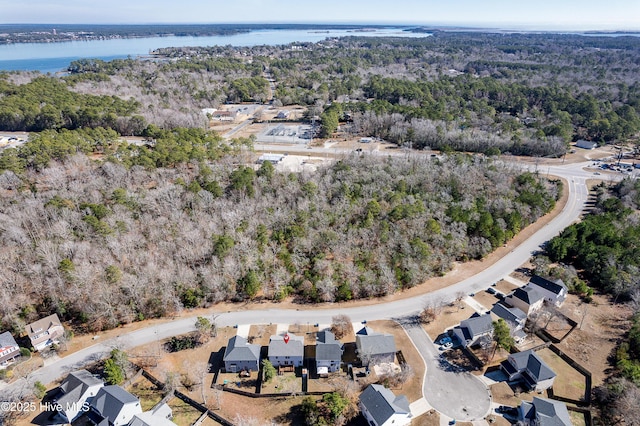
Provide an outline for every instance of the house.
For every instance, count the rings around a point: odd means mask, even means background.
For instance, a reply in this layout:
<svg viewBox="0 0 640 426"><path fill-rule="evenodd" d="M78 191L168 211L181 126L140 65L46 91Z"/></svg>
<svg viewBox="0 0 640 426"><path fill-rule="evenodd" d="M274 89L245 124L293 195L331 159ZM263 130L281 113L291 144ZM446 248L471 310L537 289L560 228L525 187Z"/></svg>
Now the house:
<svg viewBox="0 0 640 426"><path fill-rule="evenodd" d="M0 368L5 367L17 358L20 354L20 349L14 338L10 332L6 331L0 335Z"/></svg>
<svg viewBox="0 0 640 426"><path fill-rule="evenodd" d="M279 111L275 118L280 119L285 119L289 118L290 114L290 111L286 110L282 110L280 111Z"/></svg>
<svg viewBox="0 0 640 426"><path fill-rule="evenodd" d="M506 360L501 363L501 368L508 377L508 381L516 381L521 380L530 389L540 392L551 387L556 376L555 372L532 350L511 354Z"/></svg>
<svg viewBox="0 0 640 426"><path fill-rule="evenodd" d="M26 331L30 339L34 350L39 351L57 342L59 338L63 336L64 332L64 329L56 313L36 321L26 326Z"/></svg>
<svg viewBox="0 0 640 426"><path fill-rule="evenodd" d="M259 157L258 162L258 164L262 164L266 161L270 162L275 165L279 164L284 158L284 155L278 154L263 154Z"/></svg>
<svg viewBox="0 0 640 426"><path fill-rule="evenodd" d="M493 323L491 315L487 314L482 315L474 314L475 315L466 320L461 321L459 326L454 327L453 332L455 336L463 347L470 347L482 343L483 340L491 340L493 333Z"/></svg>
<svg viewBox="0 0 640 426"><path fill-rule="evenodd" d="M546 301L558 307L560 307L565 301L568 294L568 288L564 282L560 279L552 281L539 276L532 276L527 286L534 286L535 289L543 295Z"/></svg>
<svg viewBox="0 0 640 426"><path fill-rule="evenodd" d="M90 405L90 411L88 414L89 420L96 425L122 426L128 425L135 415L141 414L142 411L139 399L119 386L112 385L102 387L92 401Z"/></svg>
<svg viewBox="0 0 640 426"><path fill-rule="evenodd" d="M363 365L367 366L371 364L394 363L396 349L394 337L388 334L378 333L368 327L364 327L356 333L356 343L357 353Z"/></svg>
<svg viewBox="0 0 640 426"><path fill-rule="evenodd" d="M578 140L575 145L576 147L585 149L590 150L594 149L598 147L598 144L595 142L583 140Z"/></svg>
<svg viewBox="0 0 640 426"><path fill-rule="evenodd" d="M151 410L135 415L129 424L129 426L176 426L170 419L172 418L172 410L166 403L162 403Z"/></svg>
<svg viewBox="0 0 640 426"><path fill-rule="evenodd" d="M395 396L392 391L379 384L370 384L362 393L359 398L359 407L368 424L375 426L399 426L408 425L411 421L412 417L409 406L409 402L404 395Z"/></svg>
<svg viewBox="0 0 640 426"><path fill-rule="evenodd" d="M536 286L530 286L528 285L521 288L517 288L504 299L504 303L510 307L517 308L524 312L528 316L538 311L543 305L545 299L543 294L537 290Z"/></svg>
<svg viewBox="0 0 640 426"><path fill-rule="evenodd" d="M245 338L241 336L233 336L228 342L223 358L225 369L225 371L233 373L243 371L259 371L260 355L260 351L261 349L259 345L249 344Z"/></svg>
<svg viewBox="0 0 640 426"><path fill-rule="evenodd" d="M63 380L58 389L58 393L54 398L59 415L67 422L71 422L88 409L91 402L98 392L104 385L103 381L97 378L86 370L82 369L71 373Z"/></svg>
<svg viewBox="0 0 640 426"><path fill-rule="evenodd" d="M335 335L329 331L322 331L317 334L316 351L316 367L318 375L324 375L329 373L338 371L342 363L342 359L343 347L341 343L335 339Z"/></svg>
<svg viewBox="0 0 640 426"><path fill-rule="evenodd" d="M511 330L511 334L516 342L520 342L527 336L523 330L527 319L527 315L523 311L518 308L513 307L509 307L500 302L494 305L491 311L492 318L495 320L502 319L508 324Z"/></svg>
<svg viewBox="0 0 640 426"><path fill-rule="evenodd" d="M268 358L274 367L285 366L291 366L298 367L302 366L304 354L304 338L301 336L297 336L289 333L282 336L271 336L268 348Z"/></svg>
<svg viewBox="0 0 640 426"><path fill-rule="evenodd" d="M525 426L573 426L566 405L559 401L544 398L534 397L532 402L521 401L522 403L518 408L518 420L522 422Z"/></svg>

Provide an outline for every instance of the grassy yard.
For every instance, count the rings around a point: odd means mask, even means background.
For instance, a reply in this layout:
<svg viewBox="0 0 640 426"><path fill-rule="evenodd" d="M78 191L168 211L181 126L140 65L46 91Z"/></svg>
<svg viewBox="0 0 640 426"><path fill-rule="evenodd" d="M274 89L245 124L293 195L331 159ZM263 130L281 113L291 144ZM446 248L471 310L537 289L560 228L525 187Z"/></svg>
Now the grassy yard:
<svg viewBox="0 0 640 426"><path fill-rule="evenodd" d="M475 293L473 299L484 307L488 311L490 311L495 303L496 303L500 300L496 296L489 293L484 290L482 290Z"/></svg>
<svg viewBox="0 0 640 426"><path fill-rule="evenodd" d="M261 346L268 346L269 342L271 336L276 334L277 329L277 325L273 324L267 325L262 324L260 325L251 325L249 331L249 336L248 340L253 344L257 344Z"/></svg>
<svg viewBox="0 0 640 426"><path fill-rule="evenodd" d="M276 375L271 382L267 383L262 383L261 393L265 394L276 393L281 393L302 392L302 381L301 377L297 377L294 373L284 373L281 375Z"/></svg>
<svg viewBox="0 0 640 426"><path fill-rule="evenodd" d="M473 315L475 311L469 307L463 302L457 304L444 306L438 315L435 320L423 326L425 330L432 340L434 340L447 329L459 324L462 320L466 319Z"/></svg>
<svg viewBox="0 0 640 426"><path fill-rule="evenodd" d="M125 389L140 399L141 407L143 411L147 411L151 409L161 401L164 395L162 390L157 389L155 385L143 377L139 377L129 388Z"/></svg>
<svg viewBox="0 0 640 426"><path fill-rule="evenodd" d="M555 395L575 400L579 400L583 399L585 390L585 377L549 349L543 349L536 352L549 366L557 375L554 381L553 390Z"/></svg>
<svg viewBox="0 0 640 426"><path fill-rule="evenodd" d="M202 413L190 405L184 402L178 398L173 398L167 403L171 408L173 412L173 422L180 426L190 426L199 418Z"/></svg>

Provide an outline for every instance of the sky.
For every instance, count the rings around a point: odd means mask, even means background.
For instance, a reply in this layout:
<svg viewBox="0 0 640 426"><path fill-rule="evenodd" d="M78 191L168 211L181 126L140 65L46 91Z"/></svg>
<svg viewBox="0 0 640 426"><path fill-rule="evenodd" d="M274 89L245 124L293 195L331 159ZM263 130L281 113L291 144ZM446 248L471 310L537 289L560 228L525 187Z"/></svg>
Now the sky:
<svg viewBox="0 0 640 426"><path fill-rule="evenodd" d="M196 23L333 23L434 25L467 26L511 29L550 30L640 30L640 0L319 0L315 1L299 0L0 0L0 24L30 23L67 24L85 23L100 24Z"/></svg>

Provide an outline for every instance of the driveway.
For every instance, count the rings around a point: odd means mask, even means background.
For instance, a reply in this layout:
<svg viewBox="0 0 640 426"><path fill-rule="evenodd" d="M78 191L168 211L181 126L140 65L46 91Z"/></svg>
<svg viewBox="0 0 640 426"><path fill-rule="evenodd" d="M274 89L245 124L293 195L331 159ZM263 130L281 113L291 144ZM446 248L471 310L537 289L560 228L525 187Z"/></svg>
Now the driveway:
<svg viewBox="0 0 640 426"><path fill-rule="evenodd" d="M426 367L426 373L423 388L423 394L429 405L444 415L459 421L473 421L482 419L490 412L491 402L489 390L481 380L468 372L462 372L441 358L438 349L421 326L414 319L400 319L399 321L425 361Z"/></svg>

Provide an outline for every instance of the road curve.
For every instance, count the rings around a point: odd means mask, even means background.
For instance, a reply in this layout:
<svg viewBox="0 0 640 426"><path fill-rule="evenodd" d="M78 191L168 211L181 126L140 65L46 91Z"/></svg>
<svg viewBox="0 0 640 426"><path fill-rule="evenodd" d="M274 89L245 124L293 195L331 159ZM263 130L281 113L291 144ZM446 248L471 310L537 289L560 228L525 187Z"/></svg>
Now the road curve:
<svg viewBox="0 0 640 426"><path fill-rule="evenodd" d="M373 301L371 305L350 308L322 309L315 309L308 307L292 310L282 309L252 310L221 313L216 320L219 326L230 326L238 324L275 323L330 323L333 316L340 314L349 315L353 321L388 319L418 313L427 302L448 302L454 300L458 292L470 293L478 291L510 274L514 269L526 261L545 242L562 231L566 227L579 218L584 208L588 195L586 180L592 178L592 174L581 170L587 163L548 167L548 173L565 178L569 185L569 199L561 213L541 229L501 259L474 276L442 289L421 296L384 303ZM31 374L28 379L28 386L36 381L48 383L92 360L104 357L111 347L129 348L150 343L157 340L193 331L196 317L189 317L166 323L147 327L86 348L63 358L44 367ZM25 389L24 383L15 383L6 387L3 391ZM609 178L603 175L598 178Z"/></svg>

